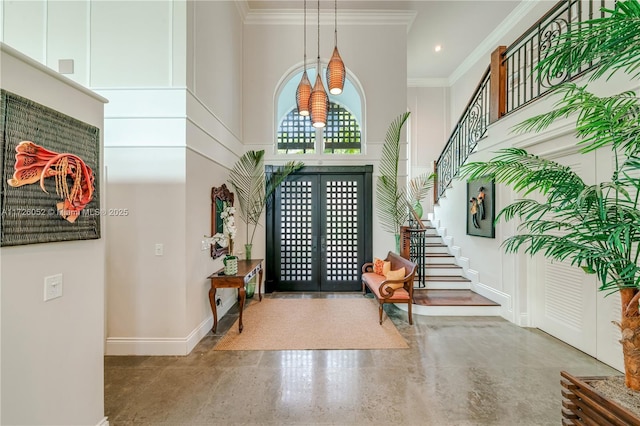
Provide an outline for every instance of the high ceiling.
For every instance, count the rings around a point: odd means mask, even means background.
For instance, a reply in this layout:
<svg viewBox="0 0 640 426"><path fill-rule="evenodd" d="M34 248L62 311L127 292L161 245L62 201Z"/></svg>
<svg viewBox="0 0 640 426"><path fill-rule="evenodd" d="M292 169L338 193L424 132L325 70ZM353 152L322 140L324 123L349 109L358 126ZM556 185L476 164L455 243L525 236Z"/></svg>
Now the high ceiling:
<svg viewBox="0 0 640 426"><path fill-rule="evenodd" d="M465 1L449 0L430 1L374 0L338 0L338 13L349 10L358 11L416 11L416 17L408 34L407 53L407 62L408 79L437 79L448 78L456 69L491 32L511 13L521 0L469 0ZM248 0L250 10L303 10L303 0ZM320 10L334 10L334 0L320 0ZM316 6L317 2L309 1L307 8L312 4ZM434 51L437 45L441 46L440 52Z"/></svg>

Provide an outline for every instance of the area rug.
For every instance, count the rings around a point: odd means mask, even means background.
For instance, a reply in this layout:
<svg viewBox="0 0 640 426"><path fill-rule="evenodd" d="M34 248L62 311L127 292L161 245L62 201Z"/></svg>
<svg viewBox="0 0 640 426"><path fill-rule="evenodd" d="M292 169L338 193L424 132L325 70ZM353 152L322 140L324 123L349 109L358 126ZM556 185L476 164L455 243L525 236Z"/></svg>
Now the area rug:
<svg viewBox="0 0 640 426"><path fill-rule="evenodd" d="M383 325L379 325L378 306L374 300L362 298L292 299L264 299L260 302L252 302L243 312L243 332L238 334L238 320L215 346L214 350L300 350L323 349L401 349L409 347L390 319L384 314Z"/></svg>

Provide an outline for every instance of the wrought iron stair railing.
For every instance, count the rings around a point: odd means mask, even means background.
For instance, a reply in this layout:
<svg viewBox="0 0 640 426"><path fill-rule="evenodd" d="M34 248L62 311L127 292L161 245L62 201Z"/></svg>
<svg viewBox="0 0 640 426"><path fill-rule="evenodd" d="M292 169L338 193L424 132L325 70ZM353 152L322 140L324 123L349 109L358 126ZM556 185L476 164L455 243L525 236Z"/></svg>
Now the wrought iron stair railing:
<svg viewBox="0 0 640 426"><path fill-rule="evenodd" d="M572 26L598 16L603 17L604 13L598 11L605 6L605 0L561 0L513 43L508 47L500 46L491 54L491 64L483 74L470 100L457 123L435 165L436 181L434 193L434 204L438 202L480 141L486 134L490 124L544 96L551 91L559 84L577 78L594 67L593 63L572 74L563 74L541 79L537 78L536 66L545 56L550 47L559 41L558 37L570 30Z"/></svg>
<svg viewBox="0 0 640 426"><path fill-rule="evenodd" d="M458 173L461 166L467 159L485 133L489 124L489 110L488 106L490 86L490 68L487 68L464 112L454 129L436 163L436 182L435 186L436 202L449 186Z"/></svg>

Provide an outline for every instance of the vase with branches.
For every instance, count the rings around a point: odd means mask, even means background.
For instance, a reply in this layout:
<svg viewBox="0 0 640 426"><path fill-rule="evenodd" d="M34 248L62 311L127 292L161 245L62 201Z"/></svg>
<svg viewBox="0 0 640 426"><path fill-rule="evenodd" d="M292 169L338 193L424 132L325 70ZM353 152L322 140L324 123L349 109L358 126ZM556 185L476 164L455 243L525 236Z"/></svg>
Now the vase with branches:
<svg viewBox="0 0 640 426"><path fill-rule="evenodd" d="M411 179L408 184L402 184L399 174L399 165L401 145L400 141L403 127L409 117L410 112L405 112L394 119L388 128L379 164L379 174L376 184L376 208L380 224L383 230L394 234L396 241L396 251L399 251L400 228L409 220L410 216L420 219L414 209L416 202L424 198L433 185L435 174L423 174Z"/></svg>
<svg viewBox="0 0 640 426"><path fill-rule="evenodd" d="M288 162L284 165L279 167L277 173L272 174L267 180L264 164L264 150L255 151L249 150L235 163L230 173L228 181L233 186L240 211L239 216L246 223L245 257L250 260L255 235L262 213L269 198L279 185L290 175L304 166L303 162L295 161Z"/></svg>
<svg viewBox="0 0 640 426"><path fill-rule="evenodd" d="M640 100L632 90L601 98L588 91L586 86L566 83L553 90L559 99L551 111L528 119L516 126L518 132L541 131L560 118L576 117L576 134L581 153L588 153L597 150L610 150L614 165L611 180L588 184L571 168L516 148L503 149L488 162L474 162L463 166L461 176L472 179L490 174L497 182L510 186L524 197L501 209L495 221L520 219L517 234L504 240L503 246L506 252L523 251L531 255L539 253L550 259L569 262L588 273L597 275L600 290L608 294L620 292L622 306L620 323L626 387L640 391L640 268L638 264L640 253ZM539 79L581 69L583 65L596 64L590 75L590 81L621 71L636 77L640 74L640 6L637 0L618 1L614 10L604 9L605 17L578 24L557 40L537 67Z"/></svg>

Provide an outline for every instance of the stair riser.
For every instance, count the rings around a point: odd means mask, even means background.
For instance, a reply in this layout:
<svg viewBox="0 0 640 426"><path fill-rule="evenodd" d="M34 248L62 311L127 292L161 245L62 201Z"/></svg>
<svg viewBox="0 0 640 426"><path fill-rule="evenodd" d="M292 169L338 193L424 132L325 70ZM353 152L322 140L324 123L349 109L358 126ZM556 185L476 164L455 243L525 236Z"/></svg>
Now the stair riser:
<svg viewBox="0 0 640 426"><path fill-rule="evenodd" d="M447 276L461 276L463 271L462 272L462 268L445 268L431 267L427 266L426 271L426 275Z"/></svg>
<svg viewBox="0 0 640 426"><path fill-rule="evenodd" d="M413 315L436 316L500 316L501 308L500 306L423 306L413 304L412 309ZM397 304L396 307L403 310L407 311L407 304Z"/></svg>
<svg viewBox="0 0 640 426"><path fill-rule="evenodd" d="M445 245L441 246L426 246L426 253L449 253L448 249L449 248Z"/></svg>
<svg viewBox="0 0 640 426"><path fill-rule="evenodd" d="M425 263L426 265L437 264L450 264L455 265L455 259L452 255L451 257L447 256L448 257L425 257Z"/></svg>
<svg viewBox="0 0 640 426"><path fill-rule="evenodd" d="M421 287L431 290L471 290L471 282L449 282L445 281L437 282L432 282L430 281L425 283L425 287ZM414 288L419 288L418 286L414 285Z"/></svg>

